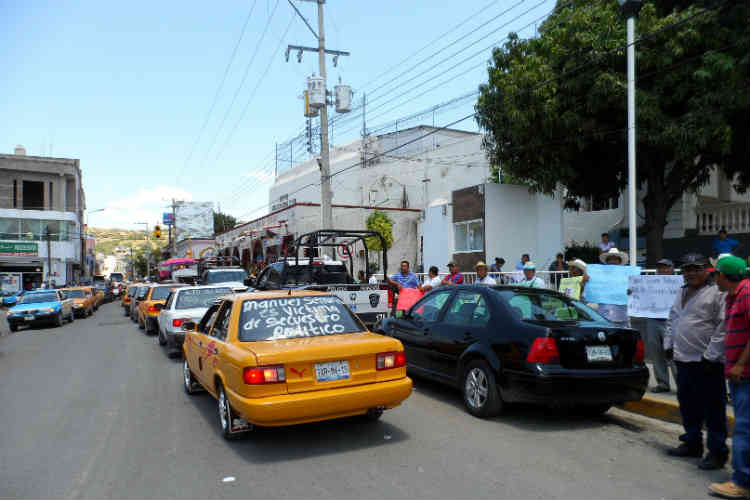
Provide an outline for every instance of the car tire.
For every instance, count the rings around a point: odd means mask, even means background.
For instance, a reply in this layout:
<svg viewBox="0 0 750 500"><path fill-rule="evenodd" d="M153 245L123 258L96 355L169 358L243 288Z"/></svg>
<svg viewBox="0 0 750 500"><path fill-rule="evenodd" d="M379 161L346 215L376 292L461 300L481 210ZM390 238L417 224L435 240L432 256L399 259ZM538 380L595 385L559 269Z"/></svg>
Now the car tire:
<svg viewBox="0 0 750 500"><path fill-rule="evenodd" d="M61 311L57 316L55 320L54 325L57 327L61 327L64 323L64 319Z"/></svg>
<svg viewBox="0 0 750 500"><path fill-rule="evenodd" d="M158 328L158 335L159 345L163 346L167 344L166 336L163 335L162 332L161 328Z"/></svg>
<svg viewBox="0 0 750 500"><path fill-rule="evenodd" d="M199 384L193 375L188 363L187 359L185 357L183 364L183 380L184 388L185 392L189 395L194 395L198 393L201 389Z"/></svg>
<svg viewBox="0 0 750 500"><path fill-rule="evenodd" d="M577 408L578 412L579 413L584 416L594 417L603 415L605 413L612 407L612 404L606 403L600 403L602 404L584 405Z"/></svg>
<svg viewBox="0 0 750 500"><path fill-rule="evenodd" d="M384 412L384 410L380 409L369 409L363 416L364 419L368 421L375 421L379 420L382 416Z"/></svg>
<svg viewBox="0 0 750 500"><path fill-rule="evenodd" d="M69 316L69 323L73 323L75 320L75 314L73 310L71 310L71 312Z"/></svg>
<svg viewBox="0 0 750 500"><path fill-rule="evenodd" d="M217 405L220 429L223 437L227 440L232 440L241 439L248 436L252 430L253 426L249 424L249 430L235 431L231 428L232 422L236 417L227 398L223 386L220 382L217 387Z"/></svg>
<svg viewBox="0 0 750 500"><path fill-rule="evenodd" d="M10 323L9 325L9 329L11 332L15 332L18 331L18 325Z"/></svg>
<svg viewBox="0 0 750 500"><path fill-rule="evenodd" d="M474 416L481 418L486 418L494 416L498 414L502 411L503 405L496 382L494 373L486 361L482 360L475 360L468 363L464 370L462 389L464 403L468 412Z"/></svg>
<svg viewBox="0 0 750 500"><path fill-rule="evenodd" d="M141 322L140 318L139 316L137 321L139 329L144 330L145 330L145 324Z"/></svg>
<svg viewBox="0 0 750 500"><path fill-rule="evenodd" d="M124 308L124 316L127 317L129 316L129 312L128 310Z"/></svg>

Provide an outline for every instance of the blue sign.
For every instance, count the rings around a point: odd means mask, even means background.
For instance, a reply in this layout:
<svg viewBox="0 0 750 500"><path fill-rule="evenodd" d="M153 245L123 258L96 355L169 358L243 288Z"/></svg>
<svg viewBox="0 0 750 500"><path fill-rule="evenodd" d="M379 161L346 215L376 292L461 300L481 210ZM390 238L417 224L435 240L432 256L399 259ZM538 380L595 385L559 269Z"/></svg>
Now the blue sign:
<svg viewBox="0 0 750 500"><path fill-rule="evenodd" d="M592 302L601 304L620 305L628 305L628 297L627 293L629 276L640 275L642 269L637 266L605 265L597 264L589 264L587 267L587 272L589 279L585 286L584 294L586 302Z"/></svg>
<svg viewBox="0 0 750 500"><path fill-rule="evenodd" d="M163 224L166 225L173 225L174 221L174 218L173 213L163 213Z"/></svg>

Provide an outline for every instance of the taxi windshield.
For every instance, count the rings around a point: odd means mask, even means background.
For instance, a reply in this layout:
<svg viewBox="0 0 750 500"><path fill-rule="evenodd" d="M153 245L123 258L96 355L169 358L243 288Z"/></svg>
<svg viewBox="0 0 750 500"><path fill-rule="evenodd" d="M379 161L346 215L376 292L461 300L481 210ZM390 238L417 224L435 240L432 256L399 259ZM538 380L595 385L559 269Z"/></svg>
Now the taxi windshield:
<svg viewBox="0 0 750 500"><path fill-rule="evenodd" d="M54 302L58 300L56 293L32 293L24 295L20 300L18 304L44 303L45 302Z"/></svg>
<svg viewBox="0 0 750 500"><path fill-rule="evenodd" d="M240 321L239 341L253 341L276 340L333 335L359 332L367 330L336 296L305 296L301 297L285 297L257 300L248 300L243 303Z"/></svg>
<svg viewBox="0 0 750 500"><path fill-rule="evenodd" d="M70 298L84 298L85 294L83 290L64 290L64 293Z"/></svg>

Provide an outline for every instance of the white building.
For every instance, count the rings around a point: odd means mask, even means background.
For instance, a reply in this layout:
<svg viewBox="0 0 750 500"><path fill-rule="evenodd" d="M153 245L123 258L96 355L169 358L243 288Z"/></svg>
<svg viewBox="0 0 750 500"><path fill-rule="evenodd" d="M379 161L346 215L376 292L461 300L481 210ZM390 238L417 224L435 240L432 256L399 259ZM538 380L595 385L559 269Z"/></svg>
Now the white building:
<svg viewBox="0 0 750 500"><path fill-rule="evenodd" d="M78 159L27 156L24 147L18 146L13 155L0 155L0 273L5 281L12 281L20 287L25 288L47 281L54 281L59 284L79 279L82 268L82 219L85 208L85 199L81 180L82 174Z"/></svg>

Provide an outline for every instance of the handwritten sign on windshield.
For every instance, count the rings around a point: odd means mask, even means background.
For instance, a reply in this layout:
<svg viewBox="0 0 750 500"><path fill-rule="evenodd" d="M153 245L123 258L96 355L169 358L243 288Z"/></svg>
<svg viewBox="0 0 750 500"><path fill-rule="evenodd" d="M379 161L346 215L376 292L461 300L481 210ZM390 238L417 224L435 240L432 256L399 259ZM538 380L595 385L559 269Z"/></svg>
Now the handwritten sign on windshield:
<svg viewBox="0 0 750 500"><path fill-rule="evenodd" d="M628 302L628 316L662 319L668 318L670 309L674 303L676 297L684 283L683 277L675 275L650 275L646 276L629 276L629 288L631 292Z"/></svg>
<svg viewBox="0 0 750 500"><path fill-rule="evenodd" d="M294 297L246 301L243 305L241 318L240 341L272 340L329 335L358 332L363 330L337 296L311 296L309 297Z"/></svg>

